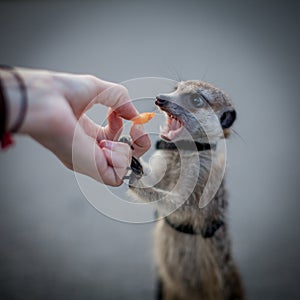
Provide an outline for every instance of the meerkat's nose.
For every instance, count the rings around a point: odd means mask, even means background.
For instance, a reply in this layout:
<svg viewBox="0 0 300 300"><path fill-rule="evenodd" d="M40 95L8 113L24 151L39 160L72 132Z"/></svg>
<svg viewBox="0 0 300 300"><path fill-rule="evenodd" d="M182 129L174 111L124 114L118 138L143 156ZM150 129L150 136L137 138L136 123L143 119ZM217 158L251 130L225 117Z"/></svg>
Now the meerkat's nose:
<svg viewBox="0 0 300 300"><path fill-rule="evenodd" d="M228 110L224 111L220 118L221 125L223 129L230 128L233 124L236 118L236 111L234 110Z"/></svg>
<svg viewBox="0 0 300 300"><path fill-rule="evenodd" d="M162 95L158 95L156 98L155 104L159 106L163 106L167 104L168 101L169 103L169 101L166 96L167 95L160 94Z"/></svg>

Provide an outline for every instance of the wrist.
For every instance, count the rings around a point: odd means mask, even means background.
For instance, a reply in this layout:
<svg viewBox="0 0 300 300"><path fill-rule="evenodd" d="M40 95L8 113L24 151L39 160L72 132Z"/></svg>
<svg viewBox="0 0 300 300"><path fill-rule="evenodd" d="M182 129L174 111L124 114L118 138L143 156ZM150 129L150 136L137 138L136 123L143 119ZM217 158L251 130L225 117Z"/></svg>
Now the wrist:
<svg viewBox="0 0 300 300"><path fill-rule="evenodd" d="M5 100L6 112L5 111L6 117L4 128L5 132L11 132L13 128L17 121L21 106L21 94L20 92L18 83L14 76L10 71L4 70L0 70L0 74L2 81L3 97L4 95Z"/></svg>
<svg viewBox="0 0 300 300"><path fill-rule="evenodd" d="M24 121L27 109L28 104L28 100L26 88L24 80L16 70L12 67L2 67L2 76L3 80L2 87L2 96L4 96L4 100L6 108L5 114L6 114L4 125L4 132L18 132Z"/></svg>

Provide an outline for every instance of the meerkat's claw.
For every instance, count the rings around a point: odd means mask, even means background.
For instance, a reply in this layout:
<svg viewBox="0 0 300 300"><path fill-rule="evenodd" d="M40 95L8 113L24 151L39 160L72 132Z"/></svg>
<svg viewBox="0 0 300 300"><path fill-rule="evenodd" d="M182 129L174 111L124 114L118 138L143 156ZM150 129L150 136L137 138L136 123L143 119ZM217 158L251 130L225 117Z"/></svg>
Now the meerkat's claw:
<svg viewBox="0 0 300 300"><path fill-rule="evenodd" d="M142 176L144 172L143 173L143 168L141 164L138 159L137 159L134 157L132 157L131 166L130 166L133 172L136 176Z"/></svg>
<svg viewBox="0 0 300 300"><path fill-rule="evenodd" d="M142 178L143 174L144 174L142 165L141 164L138 159L137 159L134 157L132 157L131 166L130 165L132 172L130 175L129 182L129 186L135 186L135 184L138 180Z"/></svg>
<svg viewBox="0 0 300 300"><path fill-rule="evenodd" d="M136 181L140 179L143 175L144 174L142 165L141 164L138 159L132 156L131 164L130 167L126 168L129 170L132 170L131 174L127 176L124 176L123 179L129 179L129 185L131 185L133 186ZM119 142L122 142L128 144L132 149L132 141L130 137L131 136L122 136L121 138L120 136Z"/></svg>
<svg viewBox="0 0 300 300"><path fill-rule="evenodd" d="M131 140L130 136L121 136L118 141L124 143L128 144L130 147L132 143Z"/></svg>

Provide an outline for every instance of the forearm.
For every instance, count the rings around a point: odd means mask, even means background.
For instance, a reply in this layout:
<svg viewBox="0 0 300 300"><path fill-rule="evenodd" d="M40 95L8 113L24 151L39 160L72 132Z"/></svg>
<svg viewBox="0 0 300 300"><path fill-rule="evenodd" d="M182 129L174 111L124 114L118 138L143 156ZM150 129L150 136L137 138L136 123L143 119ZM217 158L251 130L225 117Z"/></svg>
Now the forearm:
<svg viewBox="0 0 300 300"><path fill-rule="evenodd" d="M12 130L17 121L20 110L21 104L21 96L18 82L14 76L11 72L12 71L0 69L1 86L3 98L3 103L1 106L1 115L4 116L5 114L4 125L4 132L8 132Z"/></svg>

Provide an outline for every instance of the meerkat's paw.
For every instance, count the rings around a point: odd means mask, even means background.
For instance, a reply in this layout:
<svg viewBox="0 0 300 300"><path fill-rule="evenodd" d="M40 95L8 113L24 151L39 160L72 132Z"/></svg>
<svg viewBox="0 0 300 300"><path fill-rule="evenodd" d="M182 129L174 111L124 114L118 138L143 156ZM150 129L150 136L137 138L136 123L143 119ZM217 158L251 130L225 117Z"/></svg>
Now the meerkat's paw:
<svg viewBox="0 0 300 300"><path fill-rule="evenodd" d="M132 142L130 136L126 135L127 136L121 136L118 141L124 143L128 144L131 148L131 146Z"/></svg>
<svg viewBox="0 0 300 300"><path fill-rule="evenodd" d="M129 187L134 187L136 184L138 180L142 178L144 171L143 173L143 168L139 160L134 157L132 157L132 159L130 167L132 171L130 175L129 176Z"/></svg>
<svg viewBox="0 0 300 300"><path fill-rule="evenodd" d="M140 179L143 175L144 174L142 165L137 158L133 157L132 158L130 168L132 172L131 173L127 178L129 178L129 187L134 187L136 182ZM121 138L120 136L119 142L127 143L128 145L132 147L131 142L131 138L128 136L122 136Z"/></svg>

